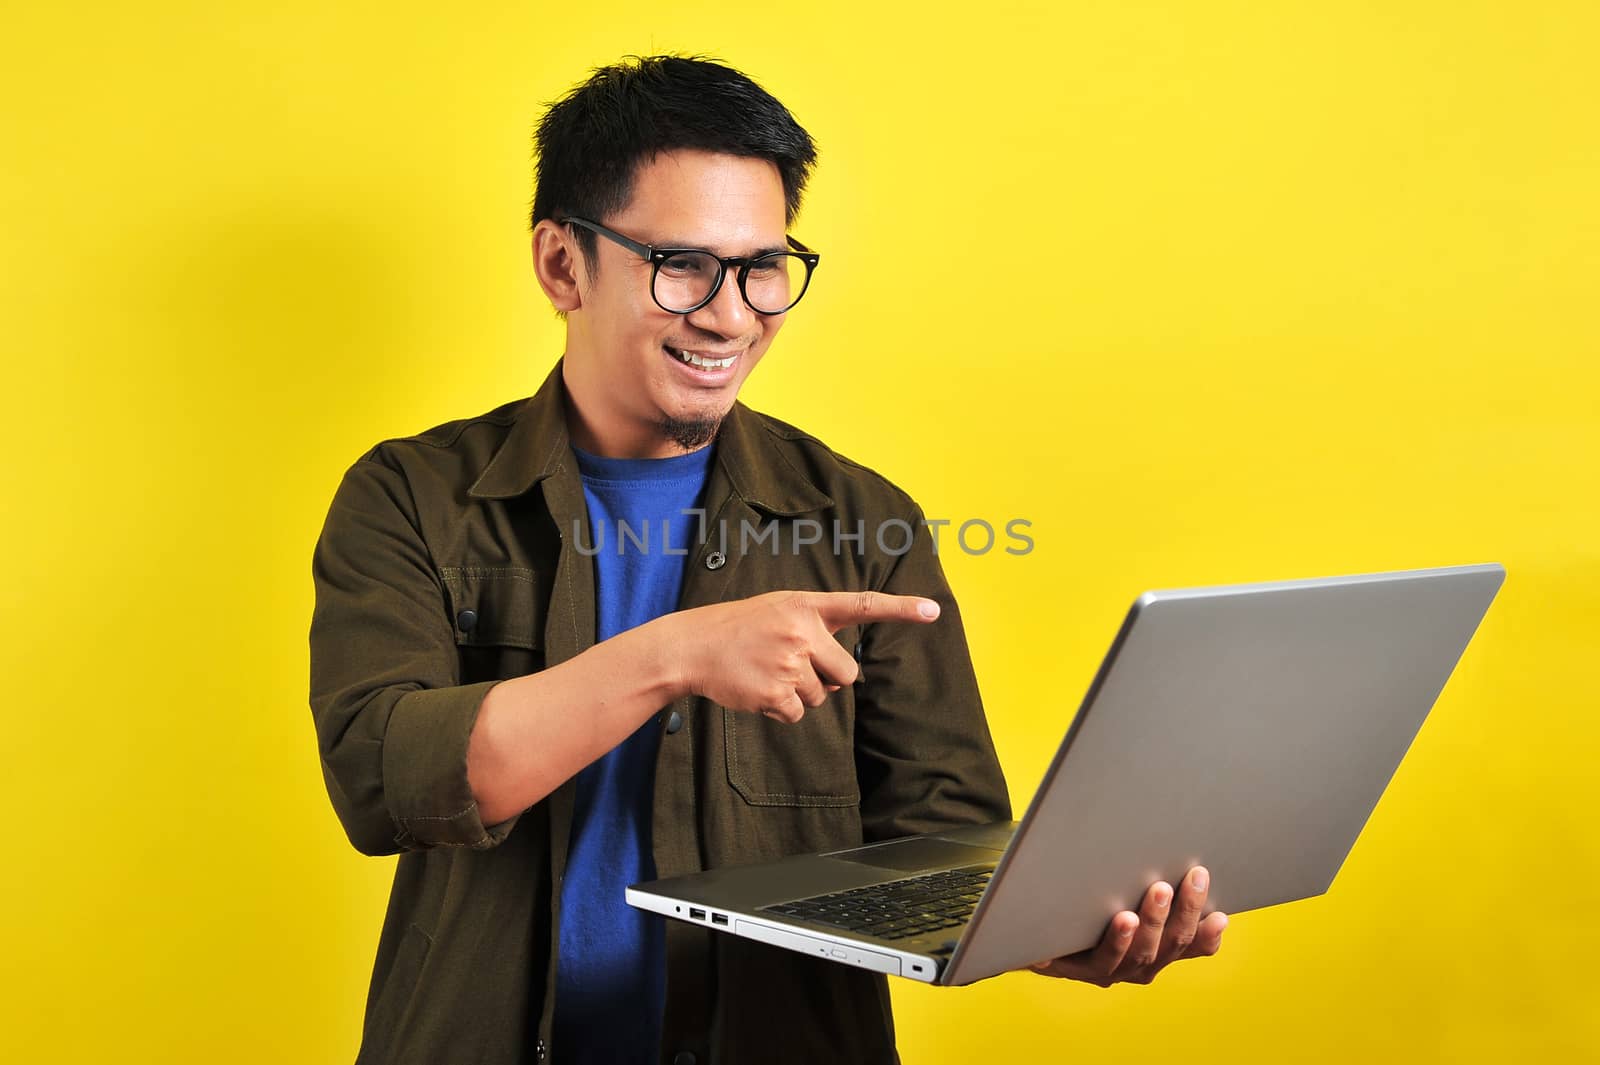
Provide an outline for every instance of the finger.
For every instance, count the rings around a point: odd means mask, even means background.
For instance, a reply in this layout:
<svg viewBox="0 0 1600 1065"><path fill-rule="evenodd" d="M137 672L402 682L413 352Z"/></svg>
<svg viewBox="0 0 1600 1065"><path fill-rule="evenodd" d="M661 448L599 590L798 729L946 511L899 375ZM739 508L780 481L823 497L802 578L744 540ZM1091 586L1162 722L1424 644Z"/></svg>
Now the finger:
<svg viewBox="0 0 1600 1065"><path fill-rule="evenodd" d="M854 684L859 674L859 665L855 657L835 640L819 620L817 627L817 636L813 643L810 655L812 667L823 681L836 687Z"/></svg>
<svg viewBox="0 0 1600 1065"><path fill-rule="evenodd" d="M1070 955L1035 963L1033 968L1050 975L1109 986L1113 976L1125 957L1140 922L1138 916L1130 911L1123 911L1114 916L1097 947Z"/></svg>
<svg viewBox="0 0 1600 1065"><path fill-rule="evenodd" d="M1166 926L1156 964L1162 966L1186 955L1194 940L1204 910L1209 881L1208 872L1204 867L1196 866L1190 870L1182 882Z"/></svg>
<svg viewBox="0 0 1600 1065"><path fill-rule="evenodd" d="M1194 940L1184 957L1199 957L1215 955L1220 949L1222 936L1229 923L1228 916L1220 912L1214 912L1204 917L1199 926Z"/></svg>
<svg viewBox="0 0 1600 1065"><path fill-rule="evenodd" d="M820 707L826 701L827 693L822 682L807 662L801 662L798 669L802 675L796 681L794 687L795 693L806 707L813 708Z"/></svg>
<svg viewBox="0 0 1600 1065"><path fill-rule="evenodd" d="M761 711L763 715L786 724L793 724L799 722L805 715L805 706L800 697L791 690L786 697L777 701L775 705L766 708Z"/></svg>
<svg viewBox="0 0 1600 1065"><path fill-rule="evenodd" d="M939 603L929 598L869 591L855 592L799 592L802 603L816 610L830 634L845 626L883 621L928 622L936 619L940 612Z"/></svg>
<svg viewBox="0 0 1600 1065"><path fill-rule="evenodd" d="M1172 888L1164 882L1157 882L1148 889L1139 912L1139 927L1124 959L1120 971L1142 972L1153 968L1156 963L1172 897Z"/></svg>

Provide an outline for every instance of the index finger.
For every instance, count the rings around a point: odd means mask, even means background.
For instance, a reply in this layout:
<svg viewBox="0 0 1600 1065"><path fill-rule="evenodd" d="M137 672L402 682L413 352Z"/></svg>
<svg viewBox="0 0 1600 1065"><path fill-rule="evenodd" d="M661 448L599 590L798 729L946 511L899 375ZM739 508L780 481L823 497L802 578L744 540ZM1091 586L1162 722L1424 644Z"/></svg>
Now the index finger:
<svg viewBox="0 0 1600 1065"><path fill-rule="evenodd" d="M939 617L940 607L936 601L924 597L867 591L855 592L801 592L801 600L816 611L830 634L850 625L884 621L929 622Z"/></svg>
<svg viewBox="0 0 1600 1065"><path fill-rule="evenodd" d="M1124 910L1114 916L1096 947L1063 957L1034 963L1032 969L1050 975L1108 986L1114 973L1127 953L1140 922L1137 915Z"/></svg>

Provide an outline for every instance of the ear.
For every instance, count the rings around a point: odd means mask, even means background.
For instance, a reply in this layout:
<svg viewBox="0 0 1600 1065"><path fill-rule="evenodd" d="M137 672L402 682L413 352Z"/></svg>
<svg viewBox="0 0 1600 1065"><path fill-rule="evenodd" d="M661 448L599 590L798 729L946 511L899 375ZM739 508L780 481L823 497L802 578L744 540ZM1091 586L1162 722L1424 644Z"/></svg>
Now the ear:
<svg viewBox="0 0 1600 1065"><path fill-rule="evenodd" d="M556 310L563 313L578 309L582 304L582 293L579 280L581 274L587 283L586 269L575 241L567 230L549 219L538 222L532 234L532 253L535 273L541 287Z"/></svg>

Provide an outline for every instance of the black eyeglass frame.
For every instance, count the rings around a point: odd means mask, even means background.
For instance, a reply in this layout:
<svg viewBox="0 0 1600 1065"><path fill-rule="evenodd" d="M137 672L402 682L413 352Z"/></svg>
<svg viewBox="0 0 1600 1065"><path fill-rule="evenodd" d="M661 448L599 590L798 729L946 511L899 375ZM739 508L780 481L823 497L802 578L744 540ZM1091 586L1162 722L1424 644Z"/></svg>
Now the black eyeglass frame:
<svg viewBox="0 0 1600 1065"><path fill-rule="evenodd" d="M682 247L659 248L637 241L594 221L575 216L569 216L556 220L561 224L580 226L608 239L640 256L652 264L650 287L652 299L662 310L675 314L688 315L708 305L720 291L730 267L737 267L736 281L742 298L754 313L769 316L786 313L796 305L807 291L821 256L791 236L785 235L794 252L771 252L751 257L734 256L720 257L706 249ZM656 279L662 265L674 255L692 253L710 256L718 262L718 273L708 295L694 306L681 310L665 306L656 295ZM763 311L750 302L745 286L750 268L760 261L790 255L800 259L806 264L806 276L799 292L788 306L778 311Z"/></svg>

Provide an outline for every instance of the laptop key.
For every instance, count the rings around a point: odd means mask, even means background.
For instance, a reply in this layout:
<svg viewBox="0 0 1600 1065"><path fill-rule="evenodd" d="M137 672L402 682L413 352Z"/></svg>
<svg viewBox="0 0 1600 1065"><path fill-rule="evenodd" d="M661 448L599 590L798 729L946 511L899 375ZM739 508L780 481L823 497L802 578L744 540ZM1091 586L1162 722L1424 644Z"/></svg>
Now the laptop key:
<svg viewBox="0 0 1600 1065"><path fill-rule="evenodd" d="M883 934L899 937L956 926L969 918L991 874L989 869L965 869L938 872L795 901L762 908L773 914L849 929L884 928Z"/></svg>

